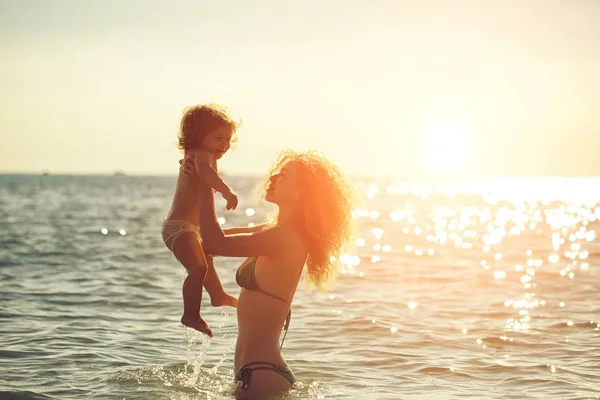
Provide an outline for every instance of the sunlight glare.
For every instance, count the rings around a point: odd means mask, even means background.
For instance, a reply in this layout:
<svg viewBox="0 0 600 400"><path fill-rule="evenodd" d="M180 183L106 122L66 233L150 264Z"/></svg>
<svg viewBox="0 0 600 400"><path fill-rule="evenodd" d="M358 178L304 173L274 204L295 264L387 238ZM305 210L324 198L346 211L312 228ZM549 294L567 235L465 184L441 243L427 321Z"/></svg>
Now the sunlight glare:
<svg viewBox="0 0 600 400"><path fill-rule="evenodd" d="M454 115L444 114L433 117L425 123L423 130L424 138L423 149L428 167L432 169L432 172L442 174L459 172L467 163L470 150L470 146L466 124Z"/></svg>

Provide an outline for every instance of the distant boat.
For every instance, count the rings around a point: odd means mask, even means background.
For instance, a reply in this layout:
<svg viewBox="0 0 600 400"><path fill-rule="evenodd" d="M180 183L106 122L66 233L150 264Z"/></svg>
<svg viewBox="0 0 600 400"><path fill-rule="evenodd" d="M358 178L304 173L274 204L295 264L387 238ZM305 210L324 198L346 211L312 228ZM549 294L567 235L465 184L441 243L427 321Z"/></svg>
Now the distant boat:
<svg viewBox="0 0 600 400"><path fill-rule="evenodd" d="M126 175L124 171L120 170L116 170L113 174L115 176L124 176Z"/></svg>
<svg viewBox="0 0 600 400"><path fill-rule="evenodd" d="M49 170L44 170L43 172L42 170L42 175L45 176L49 176L51 174Z"/></svg>

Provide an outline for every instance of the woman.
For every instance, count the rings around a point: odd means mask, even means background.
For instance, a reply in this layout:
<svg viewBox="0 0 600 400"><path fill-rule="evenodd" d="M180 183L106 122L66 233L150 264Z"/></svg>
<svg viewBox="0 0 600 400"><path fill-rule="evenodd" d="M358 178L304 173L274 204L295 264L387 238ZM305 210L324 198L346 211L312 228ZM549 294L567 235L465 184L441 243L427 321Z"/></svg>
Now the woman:
<svg viewBox="0 0 600 400"><path fill-rule="evenodd" d="M286 334L291 314L291 305L305 265L309 282L320 288L335 271L334 265L344 246L351 240L354 193L349 182L335 165L317 152L298 153L284 150L279 156L271 170L265 184L264 199L278 206L278 213L274 223L260 228L237 228L223 232L218 224L214 207L214 198L210 187L203 185L199 188L202 199L200 209L203 244L207 254L235 257L248 257L237 271L236 280L242 288L237 306L238 332L234 363L236 387L234 393L237 397L260 398L290 389L295 381L294 375L282 357L281 349L283 342L279 343L280 334L285 325Z"/></svg>

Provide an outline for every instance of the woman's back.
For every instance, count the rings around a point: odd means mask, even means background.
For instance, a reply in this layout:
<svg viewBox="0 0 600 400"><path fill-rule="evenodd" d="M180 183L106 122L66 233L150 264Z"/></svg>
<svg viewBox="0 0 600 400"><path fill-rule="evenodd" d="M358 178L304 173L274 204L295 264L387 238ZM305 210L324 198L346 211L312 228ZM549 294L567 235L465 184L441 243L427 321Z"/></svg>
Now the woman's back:
<svg viewBox="0 0 600 400"><path fill-rule="evenodd" d="M279 339L284 326L285 320L290 309L287 303L278 303L258 292L242 289L238 301L237 317L238 321L238 337L236 345L236 370L243 365L253 361L262 360L278 363L282 361L280 356Z"/></svg>

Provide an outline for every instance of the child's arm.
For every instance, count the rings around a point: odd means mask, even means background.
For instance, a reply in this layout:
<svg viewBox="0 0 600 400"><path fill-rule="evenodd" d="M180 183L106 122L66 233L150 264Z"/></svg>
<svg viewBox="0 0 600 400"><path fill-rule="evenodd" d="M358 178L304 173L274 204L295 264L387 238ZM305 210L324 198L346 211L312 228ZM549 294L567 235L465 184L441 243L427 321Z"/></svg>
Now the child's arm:
<svg viewBox="0 0 600 400"><path fill-rule="evenodd" d="M216 167L216 163L214 160L214 156L209 152L200 149L195 151L191 154L193 155L194 168L197 175L201 180L209 185L217 191L220 192L227 201L227 209L235 209L237 206L237 197L228 185L223 181L214 167Z"/></svg>
<svg viewBox="0 0 600 400"><path fill-rule="evenodd" d="M194 168L197 175L200 179L222 194L232 192L228 185L221 179L217 172L212 166L214 162L214 156L209 152L201 150L196 150L192 152L192 157L194 164Z"/></svg>

